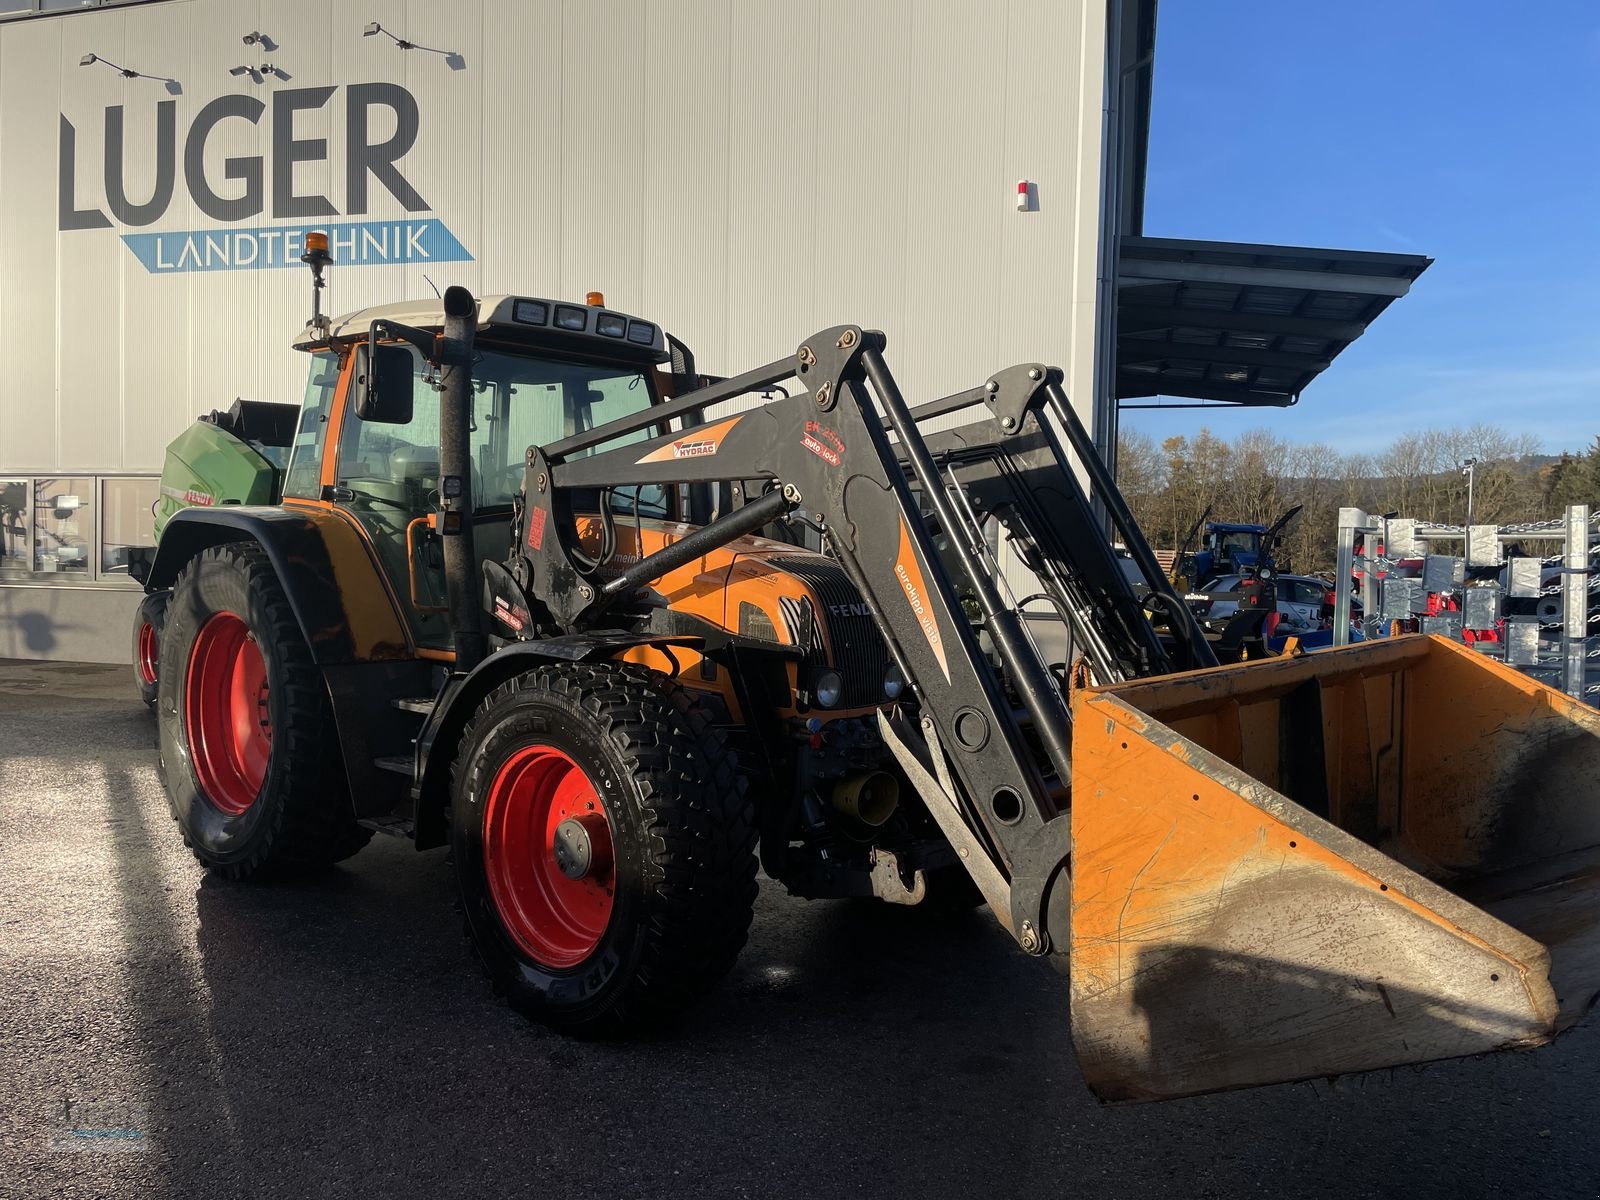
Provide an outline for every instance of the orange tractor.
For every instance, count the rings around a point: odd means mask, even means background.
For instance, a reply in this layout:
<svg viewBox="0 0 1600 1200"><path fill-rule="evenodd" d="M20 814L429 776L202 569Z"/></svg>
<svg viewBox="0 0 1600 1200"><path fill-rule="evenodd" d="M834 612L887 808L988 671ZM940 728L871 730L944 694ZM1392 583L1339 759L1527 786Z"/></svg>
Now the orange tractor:
<svg viewBox="0 0 1600 1200"><path fill-rule="evenodd" d="M161 768L175 819L203 865L236 878L343 860L377 831L451 847L473 945L498 989L533 1018L579 1034L626 1031L681 1010L726 973L747 937L759 868L794 894L942 907L983 902L1024 952L1068 965L1075 1037L1089 1083L1109 1098L1149 1099L1536 1043L1554 1036L1595 994L1600 717L1553 692L1438 639L1411 638L1222 669L1161 571L1049 367L1023 363L944 399L908 405L885 362L883 336L848 324L816 333L785 358L736 378L709 381L661 326L603 305L447 290L442 299L314 320L297 342L313 368L279 503L185 508L167 521L146 588L167 595L156 684ZM1038 587L1017 601L996 558L1002 540ZM1136 596L1099 514L1133 555L1145 585ZM1051 615L1065 646L1045 652L1029 611ZM967 409L978 419L954 431L924 433L926 421ZM1166 607L1160 635L1143 609Z"/></svg>

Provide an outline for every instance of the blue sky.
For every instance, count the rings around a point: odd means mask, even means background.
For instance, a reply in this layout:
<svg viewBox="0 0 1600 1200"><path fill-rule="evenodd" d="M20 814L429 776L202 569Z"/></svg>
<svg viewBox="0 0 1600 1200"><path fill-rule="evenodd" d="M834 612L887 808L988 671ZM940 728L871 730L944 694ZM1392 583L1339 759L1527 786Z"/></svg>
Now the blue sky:
<svg viewBox="0 0 1600 1200"><path fill-rule="evenodd" d="M1209 426L1222 437L1265 426L1293 442L1324 441L1344 451L1373 451L1407 430L1491 422L1516 433L1532 432L1549 451L1584 447L1600 430L1600 2L1552 0L1525 6L1477 0L1352 0L1319 4L1267 0L1162 0L1159 9L1145 229L1146 234L1428 254L1436 260L1406 298L1399 299L1289 410L1127 412L1123 424L1161 437Z"/></svg>

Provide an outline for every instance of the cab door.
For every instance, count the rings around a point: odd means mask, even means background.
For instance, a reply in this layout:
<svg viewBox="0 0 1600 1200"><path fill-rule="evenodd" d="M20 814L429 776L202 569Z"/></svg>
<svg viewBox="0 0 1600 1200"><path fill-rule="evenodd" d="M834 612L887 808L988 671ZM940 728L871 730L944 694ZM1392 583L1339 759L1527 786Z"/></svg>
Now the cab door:
<svg viewBox="0 0 1600 1200"><path fill-rule="evenodd" d="M439 394L432 386L426 362L413 350L413 409L410 421L403 424L361 420L350 403L345 409L339 441L333 502L351 515L366 531L419 649L449 650L451 646L441 548L425 521L439 505ZM354 372L361 374L366 350L360 346Z"/></svg>

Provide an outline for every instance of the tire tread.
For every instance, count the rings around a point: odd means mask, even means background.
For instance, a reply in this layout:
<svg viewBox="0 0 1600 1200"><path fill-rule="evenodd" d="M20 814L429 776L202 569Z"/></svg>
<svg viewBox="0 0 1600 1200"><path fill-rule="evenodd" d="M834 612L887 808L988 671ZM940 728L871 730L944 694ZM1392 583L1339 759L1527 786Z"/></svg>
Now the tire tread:
<svg viewBox="0 0 1600 1200"><path fill-rule="evenodd" d="M529 1012L538 1019L589 1035L610 1035L650 1027L691 1005L730 970L746 942L757 892L754 813L734 753L705 710L690 693L659 672L631 664L604 662L542 666L512 679L489 693L466 728L461 745L474 746L502 716L501 707L528 692L546 692L580 707L628 764L643 818L649 901L642 909L645 926L643 952L632 976L603 1013L570 1027L546 1010ZM452 796L467 786L484 786L486 780L468 775L480 767L460 755L453 766ZM498 989L520 1008L528 1007L490 971ZM530 741L540 736L530 717L528 721Z"/></svg>
<svg viewBox="0 0 1600 1200"><path fill-rule="evenodd" d="M283 694L283 710L291 719L274 725L272 759L268 786L281 793L280 802L270 805L263 824L243 856L219 858L196 843L180 819L184 841L204 867L226 878L239 880L271 872L302 870L330 865L356 854L370 840L371 831L357 824L350 803L331 704L290 602L265 551L256 542L230 542L204 550L187 564L174 585L173 598L183 597L189 576L217 563L241 575L248 593L256 600L255 613L264 616L266 629L252 629L263 648L279 668L273 687ZM164 784L168 764L160 762Z"/></svg>

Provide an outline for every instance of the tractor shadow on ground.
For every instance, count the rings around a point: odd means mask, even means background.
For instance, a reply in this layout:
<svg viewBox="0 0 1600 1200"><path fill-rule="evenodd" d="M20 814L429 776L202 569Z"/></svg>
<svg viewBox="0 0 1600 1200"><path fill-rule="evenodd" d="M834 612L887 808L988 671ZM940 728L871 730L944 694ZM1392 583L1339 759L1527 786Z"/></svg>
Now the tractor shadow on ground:
<svg viewBox="0 0 1600 1200"><path fill-rule="evenodd" d="M979 1165L992 1139L1017 1139L1022 1114L1048 1110L1081 1085L1071 1065L1064 981L1043 964L1024 958L983 911L937 919L869 902L803 903L766 882L749 945L734 971L701 1005L667 1030L628 1042L576 1042L530 1024L495 999L465 945L445 857L381 839L344 868L263 887L203 877L196 891L199 957L208 1001L200 1043L210 1047L233 1129L314 1124L320 1161L356 1165L375 1186L394 1168L371 1141L373 1123L429 1160L471 1141L514 1139L532 1160L592 1162L595 1194L681 1194L687 1178L731 1171L724 1184L701 1184L722 1194L750 1176L742 1155L752 1140L785 1161L803 1150L856 1146L853 1167L908 1180L988 1180L1005 1193L1035 1186L1026 1160ZM630 1163L670 1163L665 1179L632 1177ZM512 1179L478 1177L485 1194L504 1194ZM634 1153L619 1157L619 1132ZM418 1181L414 1168L392 1180Z"/></svg>
<svg viewBox="0 0 1600 1200"><path fill-rule="evenodd" d="M1059 1195L1076 1180L1095 1179L1098 1194L1238 1195L1269 1173L1327 1182L1302 1194L1383 1194L1345 1177L1351 1139L1384 1146L1352 1168L1367 1182L1407 1179L1424 1190L1499 1177L1561 1195L1568 1166L1505 1157L1503 1139L1549 1123L1553 1100L1517 1112L1468 1110L1448 1098L1471 1064L1453 1064L1422 1080L1392 1078L1340 1094L1300 1085L1150 1107L1102 1108L1089 1097L1071 1054L1065 979L1017 950L983 910L944 918L867 902L798 902L765 880L749 945L730 977L673 1028L634 1042L576 1042L530 1024L495 1000L466 947L445 856L382 838L340 869L263 886L196 876L194 944L151 947L140 978L150 1076L160 1078L158 1148L174 1194L245 1194L269 1178L286 1194L661 1195ZM173 826L147 802L142 835L127 839L123 881L140 877L139 857L166 855ZM173 993L171 960L188 955L199 965L193 995ZM1512 1089L1541 1083L1525 1062L1500 1073Z"/></svg>

